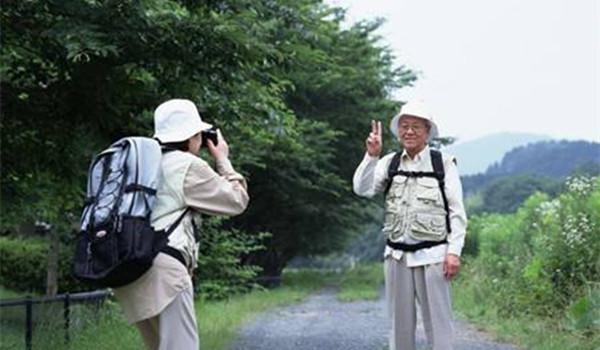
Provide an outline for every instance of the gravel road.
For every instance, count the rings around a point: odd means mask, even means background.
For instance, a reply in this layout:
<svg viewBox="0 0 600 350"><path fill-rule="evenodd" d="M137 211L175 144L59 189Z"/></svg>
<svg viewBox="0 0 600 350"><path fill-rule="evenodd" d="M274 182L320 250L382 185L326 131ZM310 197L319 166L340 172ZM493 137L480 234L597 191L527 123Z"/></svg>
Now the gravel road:
<svg viewBox="0 0 600 350"><path fill-rule="evenodd" d="M338 350L386 350L387 336L384 300L370 301L338 302L334 290L325 290L311 296L301 304L278 309L262 314L241 329L238 340L231 349L235 350ZM476 330L468 324L460 320L455 320L455 350L518 350L514 346L492 342L489 336ZM417 339L419 349L427 349L423 328L419 320Z"/></svg>

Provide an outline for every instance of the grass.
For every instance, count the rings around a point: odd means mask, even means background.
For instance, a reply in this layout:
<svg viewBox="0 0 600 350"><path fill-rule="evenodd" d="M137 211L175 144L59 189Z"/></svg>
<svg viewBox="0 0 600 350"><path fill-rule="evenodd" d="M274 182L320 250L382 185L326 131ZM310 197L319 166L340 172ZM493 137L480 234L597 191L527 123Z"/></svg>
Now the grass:
<svg viewBox="0 0 600 350"><path fill-rule="evenodd" d="M238 329L246 322L251 321L253 317L262 312L275 307L293 304L301 301L311 293L330 283L332 277L332 273L314 271L289 271L284 274L281 287L270 290L258 290L223 301L204 301L200 300L197 304L197 316L199 324L201 344L202 348L219 350L226 349L235 340Z"/></svg>
<svg viewBox="0 0 600 350"><path fill-rule="evenodd" d="M479 279L466 265L458 280L453 283L453 300L455 311L459 317L466 319L495 336L498 341L516 343L524 349L539 350L600 350L600 334L592 338L586 337L581 333L566 330L558 320L535 317L515 317L509 318L500 316L498 310L486 300L485 295L479 288ZM361 265L354 269L333 277L332 279L339 287L337 296L340 301L351 301L363 299L377 299L384 280L383 269L380 263Z"/></svg>
<svg viewBox="0 0 600 350"><path fill-rule="evenodd" d="M361 265L351 270L343 272L336 272L317 270L289 270L284 273L281 287L269 290L261 289L242 295L234 296L227 300L217 301L196 300L196 310L200 333L201 346L205 349L224 350L235 340L237 331L244 323L252 320L257 314L279 306L285 306L300 302L310 294L324 287L337 288L337 298L342 301L352 301L362 299L377 299L383 282L382 264L378 264ZM109 300L98 314L82 305L74 305L72 313L73 328L77 330L71 332L69 345L64 344L64 334L62 326L62 305L56 304L57 310L52 306L45 311L37 310L38 317L43 320L33 333L33 349L50 348L60 350L64 349L127 350L144 350L143 343L136 329L125 321L117 304ZM0 349L11 349L24 348L24 335L23 328L24 318L22 310L15 310L15 319L10 325L3 323L0 332ZM0 287L0 298L22 297L21 294ZM8 318L4 310L1 319Z"/></svg>
<svg viewBox="0 0 600 350"><path fill-rule="evenodd" d="M381 289L384 282L383 268L381 263L369 263L371 264L360 265L353 269L341 274L338 278L339 289L337 295L338 300L345 302L348 302L358 300L375 300L379 298Z"/></svg>
<svg viewBox="0 0 600 350"><path fill-rule="evenodd" d="M349 271L338 273L330 271L316 270L286 270L283 276L282 287L270 290L259 290L224 301L212 301L208 302L200 300L197 304L201 344L203 348L219 350L226 349L235 339L237 331L241 325L249 321L259 313L275 307L284 306L300 302L311 293L324 287L337 288L337 298L342 301L352 301L362 299L377 299L383 282L383 274L381 264L360 265Z"/></svg>
<svg viewBox="0 0 600 350"><path fill-rule="evenodd" d="M4 288L6 287L0 286L0 299L4 299L19 298L24 297L28 294L20 293L22 292L17 292Z"/></svg>
<svg viewBox="0 0 600 350"><path fill-rule="evenodd" d="M335 281L337 277L334 273L312 271L287 271L283 277L282 286L271 290L257 290L244 295L234 296L227 300L219 301L207 301L200 299L195 302L202 349L225 350L235 339L236 332L243 323L249 321L256 315L271 308L293 304L301 301L311 293ZM122 316L119 306L114 302L108 301L99 314L86 313L84 306L76 305L81 310L72 310L72 318L79 331L72 332L69 344L65 345L61 319L54 320L55 316L60 318L62 309L43 314L40 318L44 320L33 332L33 349L83 349L106 350L120 349L125 350L144 350L143 342L135 327L129 325ZM24 348L24 312L21 307L14 310L15 314L12 321L5 309L0 317L3 321L0 331L0 350L17 349ZM23 295L0 287L1 298L18 297Z"/></svg>
<svg viewBox="0 0 600 350"><path fill-rule="evenodd" d="M523 349L538 350L600 350L600 334L585 337L583 333L569 330L564 324L564 320L545 318L537 316L516 316L508 317L499 312L498 308L486 298L486 293L481 288L480 277L470 271L465 265L459 278L453 286L454 309L458 316L467 319L480 328L494 335L497 340L515 343Z"/></svg>
<svg viewBox="0 0 600 350"><path fill-rule="evenodd" d="M380 263L357 266L351 270L339 273L316 270L290 270L285 272L281 287L269 290L256 290L247 294L234 296L227 300L217 301L196 300L196 309L202 349L226 350L235 340L237 332L244 323L249 322L258 314L276 307L285 306L300 302L310 294L324 287L337 289L337 299L344 302L378 299L383 282L383 270ZM579 333L566 331L560 326L560 321L530 317L510 318L500 316L498 310L488 302L479 287L478 277L465 266L459 278L453 285L454 308L458 316L467 319L479 327L493 334L498 341L517 343L522 349L543 350L591 350L600 349L600 337L588 338ZM116 302L108 301L98 315L82 305L75 305L72 312L73 326L78 331L72 331L69 345L64 345L64 335L60 318L62 310L49 308L35 311L44 322L34 330L33 349L50 348L54 349L143 350L143 343L135 327L127 325ZM1 315L0 350L24 348L23 311L15 309L13 317L4 308ZM23 297L23 295L0 287L0 297L5 298ZM12 317L13 323L5 323Z"/></svg>
<svg viewBox="0 0 600 350"><path fill-rule="evenodd" d="M80 327L80 332L72 332L71 340L68 345L61 341L55 341L54 346L48 348L57 349L83 349L106 350L120 349L125 350L144 350L143 342L136 328L129 325L121 314L119 307L113 302L109 302L98 315L91 316L85 319L79 321L85 323L85 327Z"/></svg>
<svg viewBox="0 0 600 350"><path fill-rule="evenodd" d="M68 347L65 343L64 316L63 304L59 302L34 304L32 310L32 349L115 349L142 349L136 344L141 344L137 331L126 324L115 302L108 302L99 310L91 303L80 303L72 304L70 310L70 342ZM2 307L0 311L0 350L25 349L25 308L22 304L18 306ZM24 295L0 287L3 298L23 297Z"/></svg>

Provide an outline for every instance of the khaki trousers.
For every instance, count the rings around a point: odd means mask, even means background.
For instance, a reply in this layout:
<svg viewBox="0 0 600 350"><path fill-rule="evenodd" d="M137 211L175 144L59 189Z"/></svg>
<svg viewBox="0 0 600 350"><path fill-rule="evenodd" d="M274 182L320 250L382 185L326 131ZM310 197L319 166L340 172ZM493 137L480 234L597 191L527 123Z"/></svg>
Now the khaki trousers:
<svg viewBox="0 0 600 350"><path fill-rule="evenodd" d="M157 316L135 323L141 334L147 349L150 350L199 350L199 340L194 308L193 301L193 292L191 287L180 292L174 300Z"/></svg>
<svg viewBox="0 0 600 350"><path fill-rule="evenodd" d="M390 350L416 350L415 336L416 326L416 301L420 305L426 337L433 350L452 350L452 315L450 293L450 284L443 275L443 263L414 267L406 267L405 257L399 261L388 256L384 261L387 307L391 325L389 344Z"/></svg>

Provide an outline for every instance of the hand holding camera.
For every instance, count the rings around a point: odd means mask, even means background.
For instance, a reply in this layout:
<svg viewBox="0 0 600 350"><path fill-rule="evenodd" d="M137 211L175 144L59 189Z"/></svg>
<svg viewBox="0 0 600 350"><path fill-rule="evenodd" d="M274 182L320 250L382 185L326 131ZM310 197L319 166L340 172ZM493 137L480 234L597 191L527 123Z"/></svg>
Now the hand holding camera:
<svg viewBox="0 0 600 350"><path fill-rule="evenodd" d="M209 129L208 129L201 131L201 139L202 137L201 147L203 147L208 148L208 140L212 141L214 145L218 145L218 136L217 132L218 128L215 126L213 126Z"/></svg>
<svg viewBox="0 0 600 350"><path fill-rule="evenodd" d="M204 131L202 131L202 146L206 146L213 157L217 160L228 158L229 154L229 148L227 143L223 137L219 129L215 127Z"/></svg>

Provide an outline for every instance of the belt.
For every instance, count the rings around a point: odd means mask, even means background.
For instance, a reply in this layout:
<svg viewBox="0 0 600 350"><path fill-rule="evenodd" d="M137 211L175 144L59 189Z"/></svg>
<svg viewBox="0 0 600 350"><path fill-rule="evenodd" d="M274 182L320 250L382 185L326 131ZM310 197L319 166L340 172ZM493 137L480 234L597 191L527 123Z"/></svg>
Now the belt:
<svg viewBox="0 0 600 350"><path fill-rule="evenodd" d="M174 248L170 246L165 246L159 251L166 254L176 259L183 264L186 269L188 269L188 268L187 264L183 255L179 250Z"/></svg>
<svg viewBox="0 0 600 350"><path fill-rule="evenodd" d="M386 242L387 246L388 246L396 250L399 250L407 252L415 252L415 251L428 248L447 243L447 240L445 239L442 241L425 241L414 244L407 244L399 242L393 242L388 239Z"/></svg>

